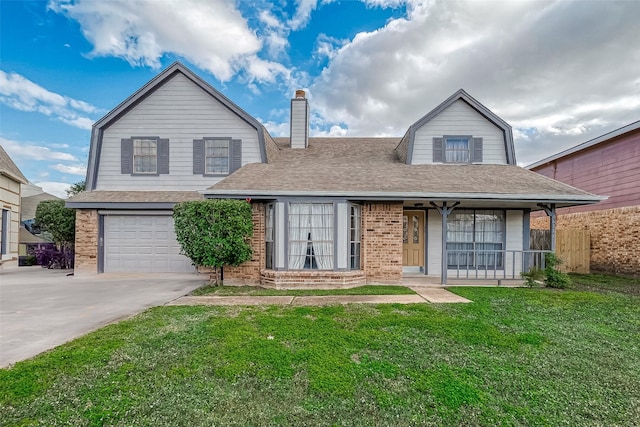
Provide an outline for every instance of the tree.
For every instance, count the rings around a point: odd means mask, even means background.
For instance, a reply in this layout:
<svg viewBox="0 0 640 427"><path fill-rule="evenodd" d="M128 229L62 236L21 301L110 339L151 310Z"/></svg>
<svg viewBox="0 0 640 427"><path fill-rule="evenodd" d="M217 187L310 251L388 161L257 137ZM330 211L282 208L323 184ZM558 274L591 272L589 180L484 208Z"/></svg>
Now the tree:
<svg viewBox="0 0 640 427"><path fill-rule="evenodd" d="M75 209L66 208L64 200L46 200L39 203L36 209L35 224L41 231L49 233L54 241L60 252L61 258L57 261L61 268L72 267L73 261L73 252L75 240Z"/></svg>
<svg viewBox="0 0 640 427"><path fill-rule="evenodd" d="M225 265L237 266L251 259L252 251L249 240L253 233L252 213L251 204L246 201L232 200L200 200L179 203L175 205L173 215L177 240L181 246L182 251L195 265L214 268L216 272L216 284L218 280L218 271Z"/></svg>
<svg viewBox="0 0 640 427"><path fill-rule="evenodd" d="M83 180L73 184L66 190L64 191L67 193L67 197L70 197L85 191L86 187L86 185L85 180Z"/></svg>

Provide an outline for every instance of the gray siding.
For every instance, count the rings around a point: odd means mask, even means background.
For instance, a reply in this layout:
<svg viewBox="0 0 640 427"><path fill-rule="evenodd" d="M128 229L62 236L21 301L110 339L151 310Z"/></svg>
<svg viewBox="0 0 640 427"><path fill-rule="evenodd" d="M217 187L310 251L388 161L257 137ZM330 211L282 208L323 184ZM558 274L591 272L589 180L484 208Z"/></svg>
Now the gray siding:
<svg viewBox="0 0 640 427"><path fill-rule="evenodd" d="M424 125L415 131L412 164L428 164L433 162L433 138L448 135L469 135L483 138L482 164L507 164L504 133L496 126L462 100L458 100Z"/></svg>
<svg viewBox="0 0 640 427"><path fill-rule="evenodd" d="M218 137L229 137L242 140L242 164L261 162L257 131L222 104L201 89L181 74L176 74L173 78L145 99L104 131L96 184L96 190L161 190L172 191L205 189L224 177L205 177L193 174L193 140L209 136ZM133 176L121 173L121 160L120 155L121 139L133 136L156 136L169 139L169 174L157 176Z"/></svg>
<svg viewBox="0 0 640 427"><path fill-rule="evenodd" d="M308 120L309 114L308 107L308 103L306 99L293 99L291 103L291 148L306 148L308 145Z"/></svg>

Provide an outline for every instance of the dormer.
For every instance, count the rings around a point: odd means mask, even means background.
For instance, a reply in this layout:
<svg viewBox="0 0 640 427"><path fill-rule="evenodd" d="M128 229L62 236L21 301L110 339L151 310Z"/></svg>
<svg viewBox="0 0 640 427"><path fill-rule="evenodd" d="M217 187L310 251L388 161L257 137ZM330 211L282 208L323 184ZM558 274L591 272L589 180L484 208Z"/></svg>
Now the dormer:
<svg viewBox="0 0 640 427"><path fill-rule="evenodd" d="M429 113L411 125L395 151L400 160L408 165L427 164L516 164L515 153L511 126L463 90L460 89Z"/></svg>

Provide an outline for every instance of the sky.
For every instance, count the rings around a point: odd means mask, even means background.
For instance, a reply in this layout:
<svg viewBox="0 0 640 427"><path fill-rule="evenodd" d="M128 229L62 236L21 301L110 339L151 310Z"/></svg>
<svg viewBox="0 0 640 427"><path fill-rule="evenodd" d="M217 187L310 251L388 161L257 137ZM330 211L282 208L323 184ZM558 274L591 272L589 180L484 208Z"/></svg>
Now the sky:
<svg viewBox="0 0 640 427"><path fill-rule="evenodd" d="M640 119L640 0L527 1L311 0L284 1L242 0L68 0L26 1L0 0L0 143L31 182L62 198L69 185L84 179L92 124L176 60L184 64L266 126L273 136L289 136L289 105L296 89L305 89L311 105L311 136L402 136L410 126L461 87L513 127L518 165L526 165Z"/></svg>

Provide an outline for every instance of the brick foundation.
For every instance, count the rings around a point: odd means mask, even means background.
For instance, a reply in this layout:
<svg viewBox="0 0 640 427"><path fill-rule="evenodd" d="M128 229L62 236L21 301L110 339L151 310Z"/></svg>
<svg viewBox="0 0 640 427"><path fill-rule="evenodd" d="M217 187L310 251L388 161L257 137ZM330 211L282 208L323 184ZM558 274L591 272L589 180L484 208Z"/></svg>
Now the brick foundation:
<svg viewBox="0 0 640 427"><path fill-rule="evenodd" d="M97 274L98 250L98 212L94 209L76 209L75 240L75 256L74 275L83 274Z"/></svg>
<svg viewBox="0 0 640 427"><path fill-rule="evenodd" d="M591 270L630 275L640 275L640 206L566 214L557 215L557 229L568 228L585 229L589 230L591 246L590 251L590 266ZM549 217L531 217L531 229L549 229Z"/></svg>
<svg viewBox="0 0 640 427"><path fill-rule="evenodd" d="M363 231L362 240L362 268L366 276L367 283L388 283L395 284L400 283L402 276L402 248L403 244L402 231L402 223L403 209L402 202L396 203L368 203L363 206L362 212L363 222L362 227Z"/></svg>
<svg viewBox="0 0 640 427"><path fill-rule="evenodd" d="M325 289L348 288L362 285L366 283L365 275L363 271L320 271L316 270L290 271L263 270L261 273L261 285L268 288L283 289Z"/></svg>

